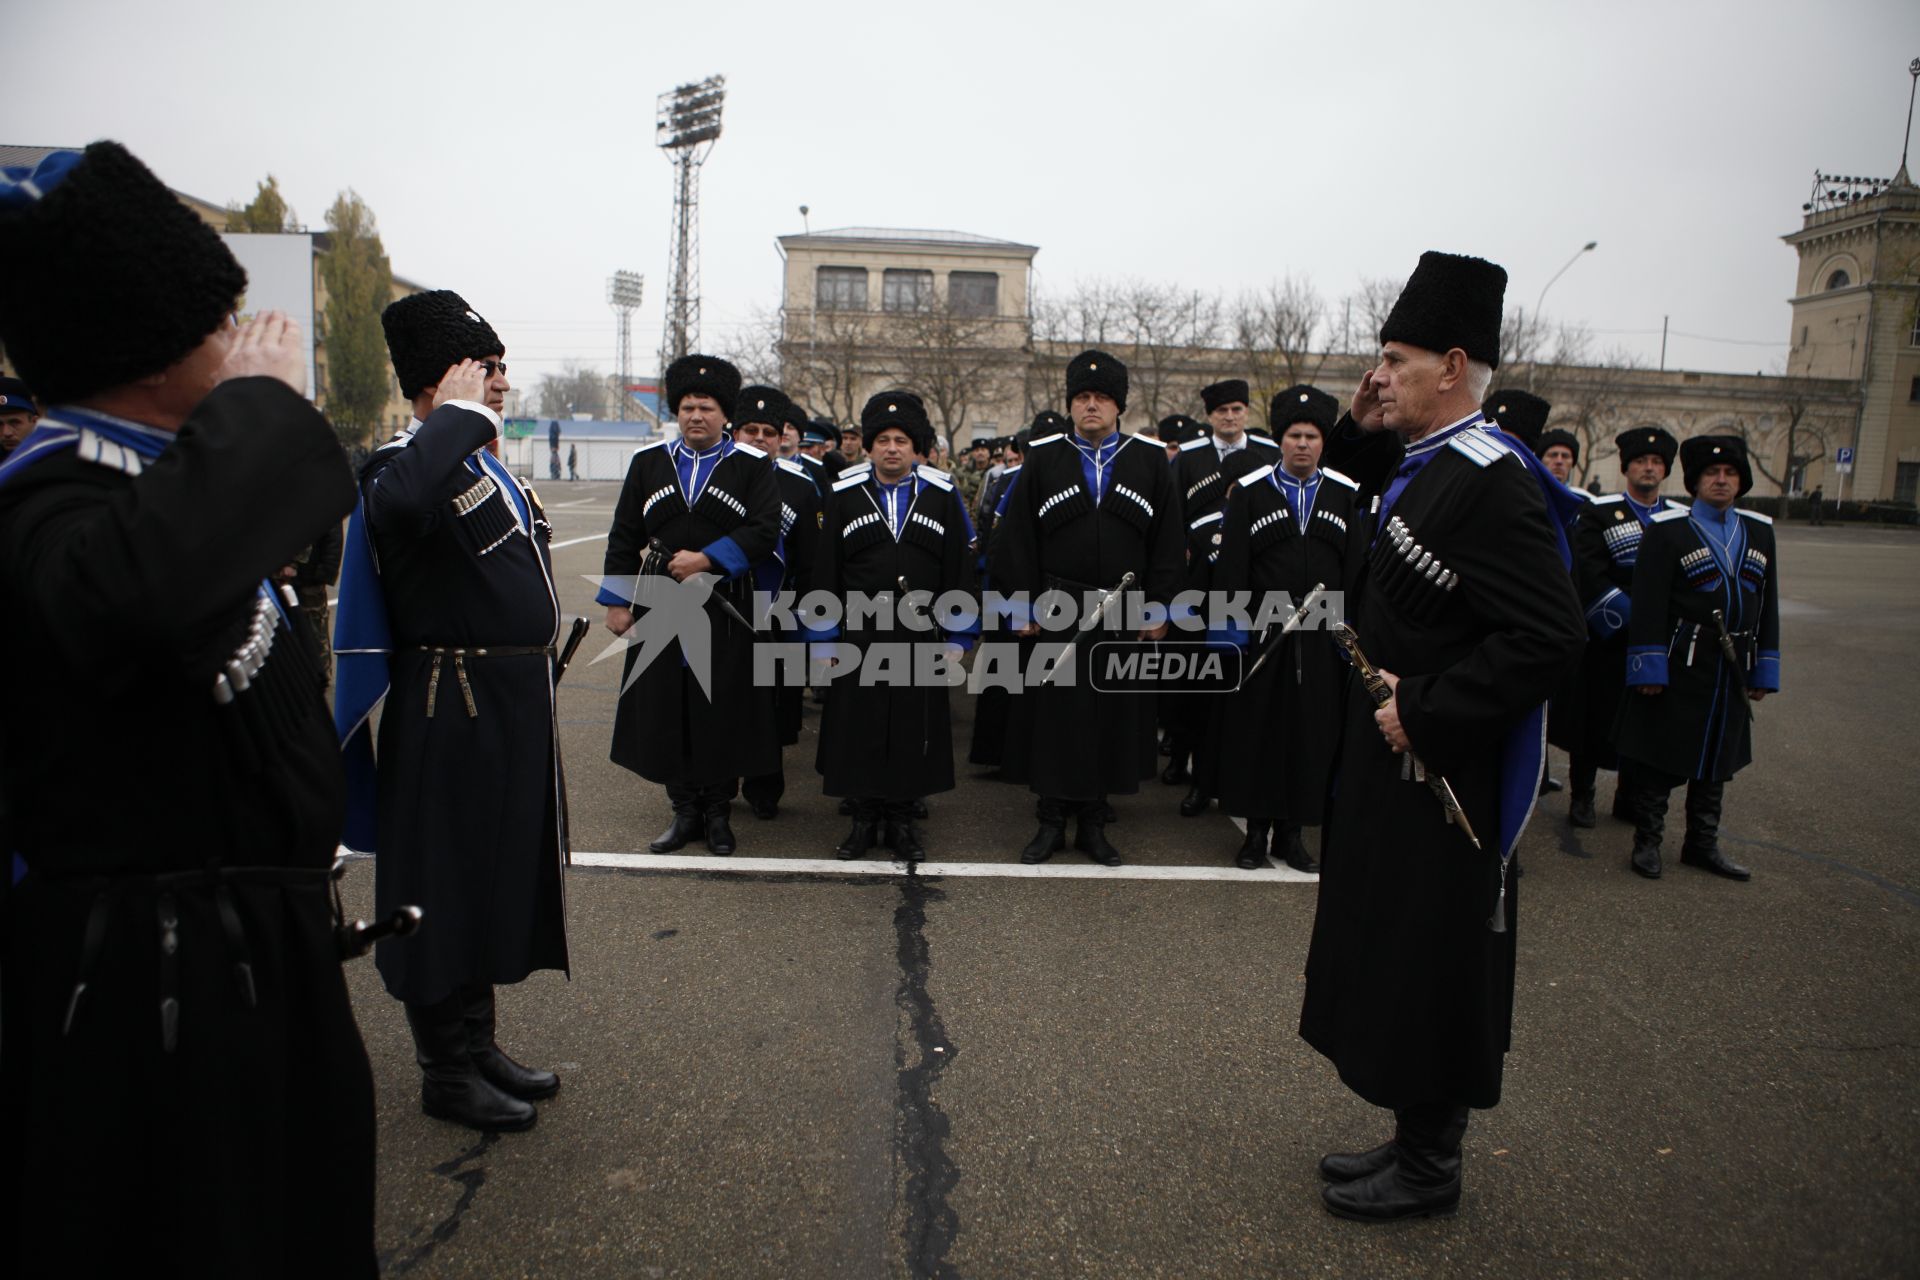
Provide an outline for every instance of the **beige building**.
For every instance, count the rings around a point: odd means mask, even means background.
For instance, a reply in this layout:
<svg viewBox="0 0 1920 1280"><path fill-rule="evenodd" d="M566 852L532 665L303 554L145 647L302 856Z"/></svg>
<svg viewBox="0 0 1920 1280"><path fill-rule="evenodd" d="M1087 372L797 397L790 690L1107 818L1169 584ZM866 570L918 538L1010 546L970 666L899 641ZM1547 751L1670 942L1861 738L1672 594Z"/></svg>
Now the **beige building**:
<svg viewBox="0 0 1920 1280"><path fill-rule="evenodd" d="M1009 433L1025 425L1025 383L1031 360L1030 283L1034 246L955 231L848 228L781 237L778 242L784 263L779 350L787 389L797 400L843 424L854 422L869 395L901 385L921 394L936 426L956 441Z"/></svg>
<svg viewBox="0 0 1920 1280"><path fill-rule="evenodd" d="M1914 504L1920 484L1920 193L1903 165L1891 182L1817 175L1801 229L1782 238L1799 253L1799 269L1793 299L1789 375L1840 382L1849 388L1856 404L1856 421L1839 442L1855 447L1855 470L1846 494L1865 500ZM1829 472L1826 494L1836 497L1841 490Z"/></svg>

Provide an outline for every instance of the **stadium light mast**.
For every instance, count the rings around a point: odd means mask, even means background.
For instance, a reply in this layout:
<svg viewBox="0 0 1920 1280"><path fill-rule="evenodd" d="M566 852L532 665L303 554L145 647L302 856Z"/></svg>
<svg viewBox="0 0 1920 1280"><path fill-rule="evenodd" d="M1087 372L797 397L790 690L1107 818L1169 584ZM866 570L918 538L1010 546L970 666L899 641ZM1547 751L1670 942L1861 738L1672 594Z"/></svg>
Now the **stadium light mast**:
<svg viewBox="0 0 1920 1280"><path fill-rule="evenodd" d="M607 300L617 316L617 366L619 421L627 421L632 384L631 343L631 321L633 313L642 304L644 277L639 273L622 270L616 272L608 279Z"/></svg>
<svg viewBox="0 0 1920 1280"><path fill-rule="evenodd" d="M715 75L661 94L657 100L656 145L665 152L676 171L674 218L670 253L669 290L660 359L661 374L673 360L686 354L698 340L699 312L698 171L721 133L721 119L725 93L725 76Z"/></svg>

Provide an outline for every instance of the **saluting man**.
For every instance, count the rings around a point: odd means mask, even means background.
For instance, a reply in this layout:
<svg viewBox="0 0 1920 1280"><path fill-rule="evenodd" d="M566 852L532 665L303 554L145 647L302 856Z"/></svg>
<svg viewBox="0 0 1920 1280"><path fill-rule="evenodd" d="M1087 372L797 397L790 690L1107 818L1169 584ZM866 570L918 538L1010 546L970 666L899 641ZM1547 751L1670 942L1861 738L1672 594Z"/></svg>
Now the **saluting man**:
<svg viewBox="0 0 1920 1280"><path fill-rule="evenodd" d="M1322 630L1302 630L1287 637L1238 693L1214 699L1205 773L1217 790L1223 812L1246 818L1248 832L1235 860L1245 870L1266 865L1269 848L1296 871L1317 872L1319 863L1306 851L1301 828L1321 825L1343 711L1344 662L1331 638ZM1317 584L1339 594L1356 586L1370 531L1355 482L1337 471L1320 468L1325 436L1339 415L1339 400L1313 386L1295 385L1273 396L1268 421L1278 433L1282 466L1261 466L1237 479L1222 511L1205 522L1210 589L1217 592L1286 593L1297 609ZM1251 645L1246 662L1251 665L1266 638L1257 634L1226 637Z"/></svg>
<svg viewBox="0 0 1920 1280"><path fill-rule="evenodd" d="M778 490L780 506L779 544L776 553L757 562L752 574L756 591L771 595L790 589L797 600L811 588L816 548L819 543L824 497L814 478L822 472L810 469L799 460L775 456L784 423L789 420L791 400L777 388L757 384L741 390L731 436L736 445L749 445L765 453ZM774 819L785 790L784 759L777 754L772 772L743 778L741 791L756 819ZM776 743L781 748L798 742L802 718L804 689L796 682L768 691L773 700ZM772 620L764 643L779 643L794 639Z"/></svg>
<svg viewBox="0 0 1920 1280"><path fill-rule="evenodd" d="M988 563L999 592L1024 593L1029 606L1048 590L1061 590L1081 602L1113 591L1128 572L1135 576L1130 592L1148 604L1166 608L1179 588L1184 558L1179 497L1159 442L1118 431L1129 388L1125 364L1105 352L1090 349L1068 361L1065 380L1073 430L1032 441L993 537ZM1102 865L1119 865L1122 857L1104 836L1108 795L1134 793L1155 768L1154 699L1146 694L1094 691L1080 654L1072 685L1059 681L1025 688L1013 699L1005 757L1007 778L1026 782L1037 797L1038 832L1020 853L1023 863L1042 863L1064 846L1066 821L1077 818L1074 846ZM1041 632L1030 616L1016 616L1012 623L1031 641ZM1159 640L1168 628L1164 622L1142 634Z"/></svg>
<svg viewBox="0 0 1920 1280"><path fill-rule="evenodd" d="M521 1066L495 1043L495 984L519 982L536 969L568 969L562 880L569 851L552 682L560 613L550 575L550 527L533 489L514 478L489 450L501 431L507 377L503 342L491 326L457 294L442 289L399 299L381 317L401 392L413 402L413 421L369 459L360 476L361 500L348 527L335 641L340 662L335 714L352 787L347 845L376 853L375 904L383 914L404 903L421 905L429 921L417 937L380 944L376 958L389 992L404 1003L422 1073L425 1113L482 1130L525 1130L538 1118L532 1103L559 1090L557 1075ZM384 695L376 760L369 717Z"/></svg>
<svg viewBox="0 0 1920 1280"><path fill-rule="evenodd" d="M1576 589L1584 606L1589 635L1580 686L1585 699L1581 739L1570 748L1570 824L1578 828L1596 826L1595 795L1598 770L1619 768L1613 740L1614 727L1626 695L1625 673L1633 575L1646 529L1656 516L1667 510L1686 510L1685 504L1662 498L1660 492L1679 448L1675 437L1660 427L1637 427L1616 436L1616 448L1628 489L1622 493L1596 497L1574 532ZM1614 815L1632 821L1625 787L1616 785Z"/></svg>
<svg viewBox="0 0 1920 1280"><path fill-rule="evenodd" d="M752 566L776 553L782 505L767 452L724 435L741 387L735 366L710 355L688 355L671 363L664 378L669 410L676 415L681 438L642 447L631 460L609 534L598 602L607 606L607 627L624 636L658 606L682 604L667 591L712 589L698 604L708 623L705 639L675 635L629 649L616 711L611 757L614 762L666 788L674 819L648 847L654 853L674 852L702 835L711 854L731 855L737 846L729 815L742 778L768 774L780 765L773 700L754 684L752 619ZM683 653L686 643L701 644L710 677L704 688Z"/></svg>
<svg viewBox="0 0 1920 1280"><path fill-rule="evenodd" d="M919 859L925 850L914 816L916 800L954 788L948 685L916 682L933 664L917 659L914 650L926 645L948 645L951 662L973 645L979 630L977 614L956 620L935 616L934 602L947 592L972 592L971 531L963 498L948 475L917 460L931 452L935 435L919 396L897 389L871 397L861 412L862 445L872 467L843 476L828 499L814 585L846 601L852 595L892 600L891 625L843 610L844 623L809 638L838 640L859 657L858 668L834 679L827 692L817 759L826 795L853 799L853 826L835 851L842 860L858 859L879 840L903 859ZM912 596L901 595L902 579Z"/></svg>
<svg viewBox="0 0 1920 1280"><path fill-rule="evenodd" d="M1581 650L1581 614L1538 483L1500 434L1486 430L1480 402L1496 364L1506 272L1481 258L1425 253L1381 329L1381 362L1361 380L1350 414L1359 432L1392 431L1404 444L1403 456L1387 477L1352 619L1359 645L1392 695L1381 707L1360 680L1350 681L1301 1019L1302 1037L1333 1061L1348 1088L1395 1115L1395 1138L1372 1151L1323 1159L1323 1203L1336 1215L1374 1222L1452 1212L1461 1197L1460 1145L1471 1108L1497 1106L1511 1030L1517 896L1506 866L1532 808L1544 758L1544 700ZM1468 822L1450 822L1438 791L1443 778Z"/></svg>
<svg viewBox="0 0 1920 1280"><path fill-rule="evenodd" d="M373 1082L343 977L327 883L344 816L344 784L307 621L267 578L353 506L353 479L332 427L304 396L309 345L294 322L274 311L232 324L248 277L220 237L121 144L105 141L0 171L0 339L47 411L0 469L0 663L10 677L2 716L6 869L0 878L0 1086L9 1112L0 1157L0 1274L23 1278L167 1275L375 1277Z"/></svg>
<svg viewBox="0 0 1920 1280"><path fill-rule="evenodd" d="M1281 461L1275 443L1270 437L1248 433L1249 387L1244 379L1227 379L1202 388L1200 394L1208 415L1205 428L1174 415L1191 435L1179 445L1174 464L1175 481L1190 538L1198 536L1196 523L1220 512L1232 484L1246 472ZM1172 759L1162 773L1162 782L1173 786L1187 780L1193 783L1179 805L1181 816L1194 817L1205 811L1211 798L1205 784L1190 771L1191 759L1207 727L1212 708L1212 696L1198 693L1162 694L1162 714L1167 727ZM1197 589L1204 575L1204 552L1190 541L1185 588Z"/></svg>
<svg viewBox="0 0 1920 1280"><path fill-rule="evenodd" d="M1616 738L1635 828L1630 866L1647 879L1660 877L1663 830L1671 790L1686 784L1686 826L1680 861L1734 880L1748 880L1751 872L1722 854L1717 840L1725 782L1751 761L1752 706L1780 688L1780 643L1776 550L1771 518L1733 505L1753 486L1753 476L1744 441L1734 436L1699 436L1681 443L1680 458L1692 508L1653 515L1641 544L1633 575L1625 682L1629 689Z"/></svg>

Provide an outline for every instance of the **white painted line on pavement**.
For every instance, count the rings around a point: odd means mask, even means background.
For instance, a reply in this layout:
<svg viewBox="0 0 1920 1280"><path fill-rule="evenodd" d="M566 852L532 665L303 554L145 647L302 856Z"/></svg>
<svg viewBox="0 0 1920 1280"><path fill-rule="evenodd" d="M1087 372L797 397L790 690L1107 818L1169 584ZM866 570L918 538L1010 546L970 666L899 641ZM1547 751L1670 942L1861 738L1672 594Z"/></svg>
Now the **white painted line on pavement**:
<svg viewBox="0 0 1920 1280"><path fill-rule="evenodd" d="M599 540L604 540L609 535L605 532L590 535L550 544L550 550L556 550L583 543Z"/></svg>
<svg viewBox="0 0 1920 1280"><path fill-rule="evenodd" d="M552 509L559 510L584 505L596 501L596 498L591 496L562 503L551 504Z"/></svg>
<svg viewBox="0 0 1920 1280"><path fill-rule="evenodd" d="M1063 861L1032 865L1018 863L922 862L916 870L921 877L986 877L1040 879L1113 879L1179 881L1240 881L1316 884L1320 877L1280 867L1248 871L1230 866L1165 866L1131 865L1109 868L1088 862ZM667 854L573 852L574 865L623 869L704 871L741 874L783 874L886 877L906 875L906 864L897 861L784 858ZM1068 851L1061 856L1069 859L1077 856Z"/></svg>

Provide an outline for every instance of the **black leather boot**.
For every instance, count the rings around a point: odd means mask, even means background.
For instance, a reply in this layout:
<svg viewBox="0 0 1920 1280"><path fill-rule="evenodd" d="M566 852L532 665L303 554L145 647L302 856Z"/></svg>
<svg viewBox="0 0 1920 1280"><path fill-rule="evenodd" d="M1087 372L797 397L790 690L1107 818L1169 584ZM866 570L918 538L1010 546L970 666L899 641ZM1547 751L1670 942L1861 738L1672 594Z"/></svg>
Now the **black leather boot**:
<svg viewBox="0 0 1920 1280"><path fill-rule="evenodd" d="M731 799L708 803L705 809L705 837L709 851L716 856L731 856L737 848L735 837L730 825Z"/></svg>
<svg viewBox="0 0 1920 1280"><path fill-rule="evenodd" d="M1293 823L1286 823L1281 827L1275 843L1276 852L1280 852L1287 866L1302 873L1315 874L1320 870L1319 862L1306 851L1301 826Z"/></svg>
<svg viewBox="0 0 1920 1280"><path fill-rule="evenodd" d="M673 821L649 846L650 851L656 853L675 852L700 836L704 827L697 795L691 788L669 783L666 793L673 807Z"/></svg>
<svg viewBox="0 0 1920 1280"><path fill-rule="evenodd" d="M1750 869L1729 860L1718 848L1717 834L1721 812L1724 782L1695 780L1688 784L1685 803L1687 827L1680 858L1684 865L1695 866L1736 881L1751 880Z"/></svg>
<svg viewBox="0 0 1920 1280"><path fill-rule="evenodd" d="M1335 1183L1351 1182L1374 1174L1391 1164L1396 1159L1396 1148L1394 1142L1390 1140L1366 1152L1329 1154L1320 1161L1319 1170L1323 1180Z"/></svg>
<svg viewBox="0 0 1920 1280"><path fill-rule="evenodd" d="M1450 1216L1457 1211L1461 1192L1461 1144L1468 1118L1468 1108L1421 1107L1398 1112L1394 1159L1375 1171L1348 1182L1331 1183L1322 1189L1323 1202L1336 1216L1366 1222L1388 1222L1423 1217Z"/></svg>
<svg viewBox="0 0 1920 1280"><path fill-rule="evenodd" d="M1099 822L1094 806L1088 805L1081 813L1077 821L1074 842L1075 848L1086 853L1094 862L1111 868L1122 864L1121 854L1105 839L1103 823Z"/></svg>
<svg viewBox="0 0 1920 1280"><path fill-rule="evenodd" d="M492 1085L513 1097L527 1101L535 1101L551 1097L559 1091L562 1082L556 1073L526 1067L513 1059L498 1046L496 1038L496 1008L494 988L489 984L480 984L471 989L465 1010L469 1051L482 1076Z"/></svg>
<svg viewBox="0 0 1920 1280"><path fill-rule="evenodd" d="M1023 864L1033 865L1046 862L1056 852L1064 847L1064 824L1059 822L1049 823L1043 819L1035 835L1021 851L1020 860Z"/></svg>
<svg viewBox="0 0 1920 1280"><path fill-rule="evenodd" d="M917 798L910 802L910 816L917 820L926 820L929 816L929 811L925 798Z"/></svg>
<svg viewBox="0 0 1920 1280"><path fill-rule="evenodd" d="M406 1004L406 1017L416 1045L416 1058L423 1072L422 1107L425 1114L484 1132L515 1132L533 1127L538 1113L531 1104L508 1095L486 1079L473 1059L465 1013L466 993L460 992L431 1006Z"/></svg>
<svg viewBox="0 0 1920 1280"><path fill-rule="evenodd" d="M855 860L865 855L875 845L880 816L878 808L870 803L863 804L856 803L853 808L854 819L852 827L835 851L836 857L842 860Z"/></svg>
<svg viewBox="0 0 1920 1280"><path fill-rule="evenodd" d="M1206 810L1213 798L1206 794L1199 784L1195 782L1179 805L1179 812L1182 817L1197 817Z"/></svg>
<svg viewBox="0 0 1920 1280"><path fill-rule="evenodd" d="M1595 807L1595 793L1591 788L1583 791L1577 789L1570 798L1568 817L1569 824L1575 828L1588 829L1597 826L1597 815Z"/></svg>
<svg viewBox="0 0 1920 1280"><path fill-rule="evenodd" d="M1171 755L1171 761L1161 773L1161 781L1167 785L1177 785L1189 781L1190 777L1188 765L1189 750L1177 745Z"/></svg>
<svg viewBox="0 0 1920 1280"><path fill-rule="evenodd" d="M837 812L842 816L852 816L856 811L856 801L851 797L842 799L837 808Z"/></svg>
<svg viewBox="0 0 1920 1280"><path fill-rule="evenodd" d="M1630 857L1631 869L1647 879L1659 879L1662 873L1661 848L1669 793L1636 774L1630 785L1623 776L1622 788L1627 791L1627 808L1635 827L1634 843Z"/></svg>
<svg viewBox="0 0 1920 1280"><path fill-rule="evenodd" d="M1271 821L1248 818L1246 836L1236 855L1235 862L1239 868L1250 870L1266 865L1269 837L1272 826Z"/></svg>
<svg viewBox="0 0 1920 1280"><path fill-rule="evenodd" d="M924 857L924 848L921 834L914 820L914 802L888 804L885 814L885 840L898 858L909 861L916 861Z"/></svg>

